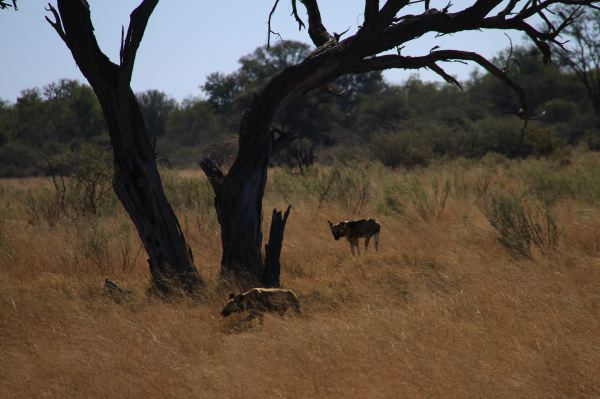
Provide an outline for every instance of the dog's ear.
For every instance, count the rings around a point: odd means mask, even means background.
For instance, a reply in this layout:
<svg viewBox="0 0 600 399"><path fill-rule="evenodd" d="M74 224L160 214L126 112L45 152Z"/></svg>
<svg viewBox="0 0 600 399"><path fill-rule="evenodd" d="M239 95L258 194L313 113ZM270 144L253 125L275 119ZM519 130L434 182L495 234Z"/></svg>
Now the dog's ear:
<svg viewBox="0 0 600 399"><path fill-rule="evenodd" d="M229 298L230 300L235 298L235 294L231 293L230 292Z"/></svg>
<svg viewBox="0 0 600 399"><path fill-rule="evenodd" d="M330 227L334 226L333 225L328 219L327 221Z"/></svg>

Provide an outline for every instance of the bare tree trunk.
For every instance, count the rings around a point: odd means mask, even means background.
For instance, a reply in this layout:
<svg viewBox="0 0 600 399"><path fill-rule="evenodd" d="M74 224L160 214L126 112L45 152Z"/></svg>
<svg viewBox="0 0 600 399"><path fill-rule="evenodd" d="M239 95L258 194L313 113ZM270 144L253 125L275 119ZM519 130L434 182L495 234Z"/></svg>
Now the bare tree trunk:
<svg viewBox="0 0 600 399"><path fill-rule="evenodd" d="M130 86L134 60L148 20L158 0L145 0L133 11L127 35L123 37L120 66L113 63L100 51L93 32L88 3L78 0L58 0L59 13L54 7L48 6L56 21L47 19L70 49L77 64L97 95L107 122L113 150L115 172L113 186L118 197L135 225L149 257L148 261L154 287L161 293L168 294L181 290L194 292L202 283L194 264L191 250L186 242L176 216L166 198L156 164L154 148L149 137L137 100Z"/></svg>
<svg viewBox="0 0 600 399"><path fill-rule="evenodd" d="M154 286L160 292L166 294L182 289L188 292L196 291L201 282L194 264L191 250L186 242L178 221L165 195L156 163L154 149L151 144L135 95L128 86L123 89L107 88L108 94L96 89L108 124L114 156L115 175L113 185L116 193L135 225L139 235L149 256L148 262Z"/></svg>
<svg viewBox="0 0 600 399"><path fill-rule="evenodd" d="M274 209L273 211L270 231L269 242L265 247L265 252L266 256L265 263L265 267L263 277L263 283L265 287L280 287L280 256L283 242L285 226L291 209L291 205L289 205L283 216L281 212Z"/></svg>
<svg viewBox="0 0 600 399"><path fill-rule="evenodd" d="M212 184L215 192L215 205L221 226L222 253L221 272L222 278L249 286L264 285L265 264L262 252L262 202L264 195L270 158L274 149L289 141L289 137L281 136L275 141L270 127L276 114L295 96L330 80L333 72L341 63L335 53L321 59L310 59L296 66L287 69L273 78L261 93L255 97L252 105L241 121L238 152L235 162L225 177L211 161L205 160L200 164ZM274 286L278 286L279 282L268 281Z"/></svg>
<svg viewBox="0 0 600 399"><path fill-rule="evenodd" d="M215 194L215 206L221 227L222 254L221 269L221 277L226 280L232 280L247 286L255 286L262 283L264 268L263 256L261 252L263 236L261 231L262 209L262 200L267 179L268 160L270 156L270 143L256 152L253 157L242 157L243 149L238 154L236 161L227 175L223 177L222 173L208 160L203 161L202 167L212 184Z"/></svg>

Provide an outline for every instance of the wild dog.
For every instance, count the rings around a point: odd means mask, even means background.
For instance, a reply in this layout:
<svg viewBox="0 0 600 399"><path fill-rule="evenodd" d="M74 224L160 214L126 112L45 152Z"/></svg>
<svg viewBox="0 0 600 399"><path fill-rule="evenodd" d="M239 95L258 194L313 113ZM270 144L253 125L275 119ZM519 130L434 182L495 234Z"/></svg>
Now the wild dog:
<svg viewBox="0 0 600 399"><path fill-rule="evenodd" d="M238 312L249 311L248 315L244 320L249 321L258 316L262 324L264 312L276 312L282 315L291 307L297 314L300 313L300 301L294 292L290 290L275 288L254 288L239 295L231 294L221 313L222 317L228 317L231 313Z"/></svg>
<svg viewBox="0 0 600 399"><path fill-rule="evenodd" d="M376 218L367 218L353 221L344 221L334 224L328 221L330 229L335 240L339 240L341 237L345 237L350 244L351 252L354 256L356 248L356 254L359 255L359 238L365 238L365 252L367 251L370 239L373 235L375 248L378 252L379 241L380 225Z"/></svg>

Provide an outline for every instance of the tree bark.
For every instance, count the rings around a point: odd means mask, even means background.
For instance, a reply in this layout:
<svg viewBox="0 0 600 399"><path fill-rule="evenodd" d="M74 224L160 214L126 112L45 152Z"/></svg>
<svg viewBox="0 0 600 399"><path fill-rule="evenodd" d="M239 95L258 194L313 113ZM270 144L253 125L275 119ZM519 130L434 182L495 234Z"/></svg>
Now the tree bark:
<svg viewBox="0 0 600 399"><path fill-rule="evenodd" d="M280 257L284 236L285 226L292 206L290 204L282 217L282 211L273 210L270 232L269 238L269 242L265 247L265 255L266 253L265 265L263 277L263 285L268 288L280 288Z"/></svg>
<svg viewBox="0 0 600 399"><path fill-rule="evenodd" d="M193 261L193 256L190 248L186 241L176 216L165 195L156 163L154 150L152 146L135 96L130 88L107 87L97 91L108 125L114 154L115 174L113 185L117 195L135 225L141 240L149 256L148 261L154 287L161 293L168 294L181 290L188 292L196 291L201 282Z"/></svg>
<svg viewBox="0 0 600 399"><path fill-rule="evenodd" d="M48 10L54 15L55 21L48 20L68 46L78 66L92 87L99 101L106 119L114 155L114 190L133 222L149 256L148 261L154 287L159 293L170 294L179 291L194 292L202 283L194 264L191 250L186 242L178 221L165 195L156 163L154 148L149 137L137 100L130 86L130 82L135 56L140 43L148 20L158 0L145 0L133 11L127 35L122 41L120 66L113 63L100 51L94 35L87 2L79 0L58 0L59 13L50 4Z"/></svg>

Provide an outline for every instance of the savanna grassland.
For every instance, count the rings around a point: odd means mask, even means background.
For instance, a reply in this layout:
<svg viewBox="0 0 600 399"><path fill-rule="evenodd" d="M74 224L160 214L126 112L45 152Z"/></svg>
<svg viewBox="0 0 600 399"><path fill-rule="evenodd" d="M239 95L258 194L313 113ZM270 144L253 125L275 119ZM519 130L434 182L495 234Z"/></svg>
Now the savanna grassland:
<svg viewBox="0 0 600 399"><path fill-rule="evenodd" d="M144 253L130 221L111 194L99 195L92 208L81 196L83 190L67 181L58 192L50 178L0 180L0 397L203 397L207 398L286 397L498 397L509 398L600 397L600 155L577 150L569 157L509 161L493 155L478 161L458 160L409 171L388 169L378 164L314 166L302 172L277 167L271 171L265 202L263 224L268 225L271 209L293 205L282 253L282 285L297 292L303 307L303 316L266 316L263 325L241 323L241 316L224 319L218 314L230 291L219 284L220 241L210 188L199 171L164 172L165 184L207 287L200 298L159 299L147 293L149 277ZM347 241L333 241L326 221L375 216L382 223L381 248L352 258ZM117 301L102 291L106 276L134 293Z"/></svg>

